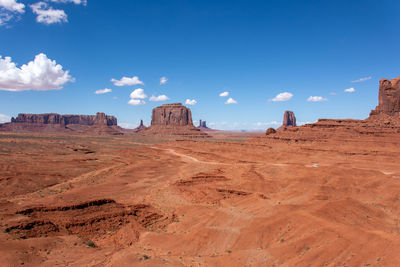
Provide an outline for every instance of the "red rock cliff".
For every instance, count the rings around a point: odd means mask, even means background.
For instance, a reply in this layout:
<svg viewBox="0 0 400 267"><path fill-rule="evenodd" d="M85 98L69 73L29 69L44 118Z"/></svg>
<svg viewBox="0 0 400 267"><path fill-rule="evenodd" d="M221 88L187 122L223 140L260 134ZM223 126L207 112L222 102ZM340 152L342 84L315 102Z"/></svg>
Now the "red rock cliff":
<svg viewBox="0 0 400 267"><path fill-rule="evenodd" d="M152 126L159 125L184 126L188 125L193 126L192 118L190 109L184 106L180 103L175 103L173 104L165 104L161 106L154 108L152 112L152 119L151 124Z"/></svg>
<svg viewBox="0 0 400 267"><path fill-rule="evenodd" d="M376 115L380 114L393 115L400 113L400 77L391 80L385 79L381 79L379 85L379 103L375 110L371 111L370 115Z"/></svg>
<svg viewBox="0 0 400 267"><path fill-rule="evenodd" d="M67 125L72 124L87 125L91 126L92 125L105 125L110 126L117 125L117 119L113 116L109 116L102 113L97 113L95 116L91 115L62 115L54 113L42 114L24 114L20 113L16 118L12 118L11 123L23 123L46 124L54 124Z"/></svg>

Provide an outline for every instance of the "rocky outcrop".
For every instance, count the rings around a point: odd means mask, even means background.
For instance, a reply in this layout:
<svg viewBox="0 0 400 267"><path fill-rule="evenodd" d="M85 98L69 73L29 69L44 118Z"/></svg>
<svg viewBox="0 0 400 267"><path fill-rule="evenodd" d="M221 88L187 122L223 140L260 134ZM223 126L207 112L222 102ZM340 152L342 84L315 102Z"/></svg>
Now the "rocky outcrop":
<svg viewBox="0 0 400 267"><path fill-rule="evenodd" d="M296 119L294 114L293 111L285 111L283 118L283 121L282 126L285 127L296 127Z"/></svg>
<svg viewBox="0 0 400 267"><path fill-rule="evenodd" d="M140 125L134 129L132 130L135 132L139 132L146 129L148 127L144 126L143 120L141 120L140 123Z"/></svg>
<svg viewBox="0 0 400 267"><path fill-rule="evenodd" d="M206 122L207 121L200 120L199 122L199 126L198 127L204 128L208 128Z"/></svg>
<svg viewBox="0 0 400 267"><path fill-rule="evenodd" d="M266 131L266 135L268 135L276 133L276 130L273 128L268 128Z"/></svg>
<svg viewBox="0 0 400 267"><path fill-rule="evenodd" d="M372 116L381 114L392 115L400 115L400 77L394 79L390 80L386 79L381 79L379 85L379 103L375 110L372 110L370 114Z"/></svg>
<svg viewBox="0 0 400 267"><path fill-rule="evenodd" d="M109 116L103 113L98 113L95 115L62 115L54 113L40 114L27 114L21 113L16 118L12 118L11 123L0 124L0 131L15 132L26 132L49 133L70 133L83 134L118 135L123 134L123 129L117 126L117 119L113 116Z"/></svg>
<svg viewBox="0 0 400 267"><path fill-rule="evenodd" d="M169 136L173 138L201 138L210 137L208 134L203 132L198 128L193 125L191 112L190 109L184 106L180 103L176 103L172 104L165 104L161 106L157 107L153 109L152 114L151 126L144 130L139 133L145 135L150 135Z"/></svg>
<svg viewBox="0 0 400 267"><path fill-rule="evenodd" d="M117 119L113 116L109 116L102 113L97 113L95 116L91 115L62 115L54 113L42 114L26 114L20 113L16 118L12 118L11 121L13 123L21 123L44 124L57 124L67 126L65 125L74 124L91 126L94 125L101 125L110 126L117 125Z"/></svg>
<svg viewBox="0 0 400 267"><path fill-rule="evenodd" d="M172 104L165 104L161 106L154 108L152 112L152 119L151 124L152 126L159 125L183 126L193 126L192 118L190 109L184 106L180 103L174 103Z"/></svg>

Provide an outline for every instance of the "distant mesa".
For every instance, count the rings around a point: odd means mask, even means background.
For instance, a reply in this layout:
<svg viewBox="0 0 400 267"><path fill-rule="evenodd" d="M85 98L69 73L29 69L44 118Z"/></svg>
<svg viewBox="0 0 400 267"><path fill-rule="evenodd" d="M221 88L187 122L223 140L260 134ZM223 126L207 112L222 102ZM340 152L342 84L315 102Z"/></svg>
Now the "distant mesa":
<svg viewBox="0 0 400 267"><path fill-rule="evenodd" d="M184 106L180 103L175 103L171 104L165 104L161 106L157 107L152 110L152 115L151 126L193 126L192 118L190 109Z"/></svg>
<svg viewBox="0 0 400 267"><path fill-rule="evenodd" d="M197 127L208 128L206 124L206 121L200 120L199 121L199 126Z"/></svg>
<svg viewBox="0 0 400 267"><path fill-rule="evenodd" d="M282 126L279 127L278 130L283 130L288 127L296 127L296 118L293 111L285 111L283 118L283 121Z"/></svg>
<svg viewBox="0 0 400 267"><path fill-rule="evenodd" d="M117 118L113 116L109 116L104 113L98 113L95 115L61 115L56 113L36 114L30 114L20 113L16 118L12 118L10 123L0 124L0 131L23 132L38 132L61 133L84 133L107 134L123 134L123 129L117 126Z"/></svg>
<svg viewBox="0 0 400 267"><path fill-rule="evenodd" d="M146 129L148 127L144 126L143 120L141 120L140 123L140 125L134 129L133 128L133 132L139 132Z"/></svg>
<svg viewBox="0 0 400 267"><path fill-rule="evenodd" d="M169 136L176 136L192 138L200 138L209 137L206 133L202 132L197 128L193 124L191 110L180 103L173 103L171 104L165 104L161 106L157 107L152 110L152 115L151 126L140 133L145 134L158 135Z"/></svg>
<svg viewBox="0 0 400 267"><path fill-rule="evenodd" d="M197 128L203 131L215 131L215 130L208 127L206 123L207 122L203 120L199 120L199 126Z"/></svg>
<svg viewBox="0 0 400 267"><path fill-rule="evenodd" d="M379 103L375 110L371 110L370 116L382 114L391 115L400 115L400 77L391 80L385 79L381 79L379 85Z"/></svg>

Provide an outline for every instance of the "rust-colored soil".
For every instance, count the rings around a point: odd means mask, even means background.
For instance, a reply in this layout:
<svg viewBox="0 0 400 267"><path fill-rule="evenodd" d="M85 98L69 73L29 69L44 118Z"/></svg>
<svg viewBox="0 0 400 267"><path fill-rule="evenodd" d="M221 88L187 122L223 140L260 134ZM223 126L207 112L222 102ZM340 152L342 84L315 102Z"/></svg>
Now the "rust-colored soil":
<svg viewBox="0 0 400 267"><path fill-rule="evenodd" d="M400 137L396 128L381 131L363 126L357 131L347 125L360 123L348 120L342 128L342 122L320 122L321 126L296 128L269 135L252 138L256 134L209 132L212 138L194 140L166 141L139 135L113 136L79 136L0 133L0 256L1 266L207 266L400 266Z"/></svg>

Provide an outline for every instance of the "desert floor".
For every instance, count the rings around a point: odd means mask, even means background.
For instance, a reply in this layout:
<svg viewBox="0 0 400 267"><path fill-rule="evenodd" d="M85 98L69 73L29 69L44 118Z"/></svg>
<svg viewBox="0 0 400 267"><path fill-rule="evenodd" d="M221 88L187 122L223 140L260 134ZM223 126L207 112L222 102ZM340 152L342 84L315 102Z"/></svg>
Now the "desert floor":
<svg viewBox="0 0 400 267"><path fill-rule="evenodd" d="M160 266L164 265L179 266L400 266L400 139L372 139L365 138L296 144L279 142L271 143L261 137L254 143L251 139L254 135L215 132L215 138L193 141L172 141L152 139L137 135L107 137L0 133L0 266Z"/></svg>

